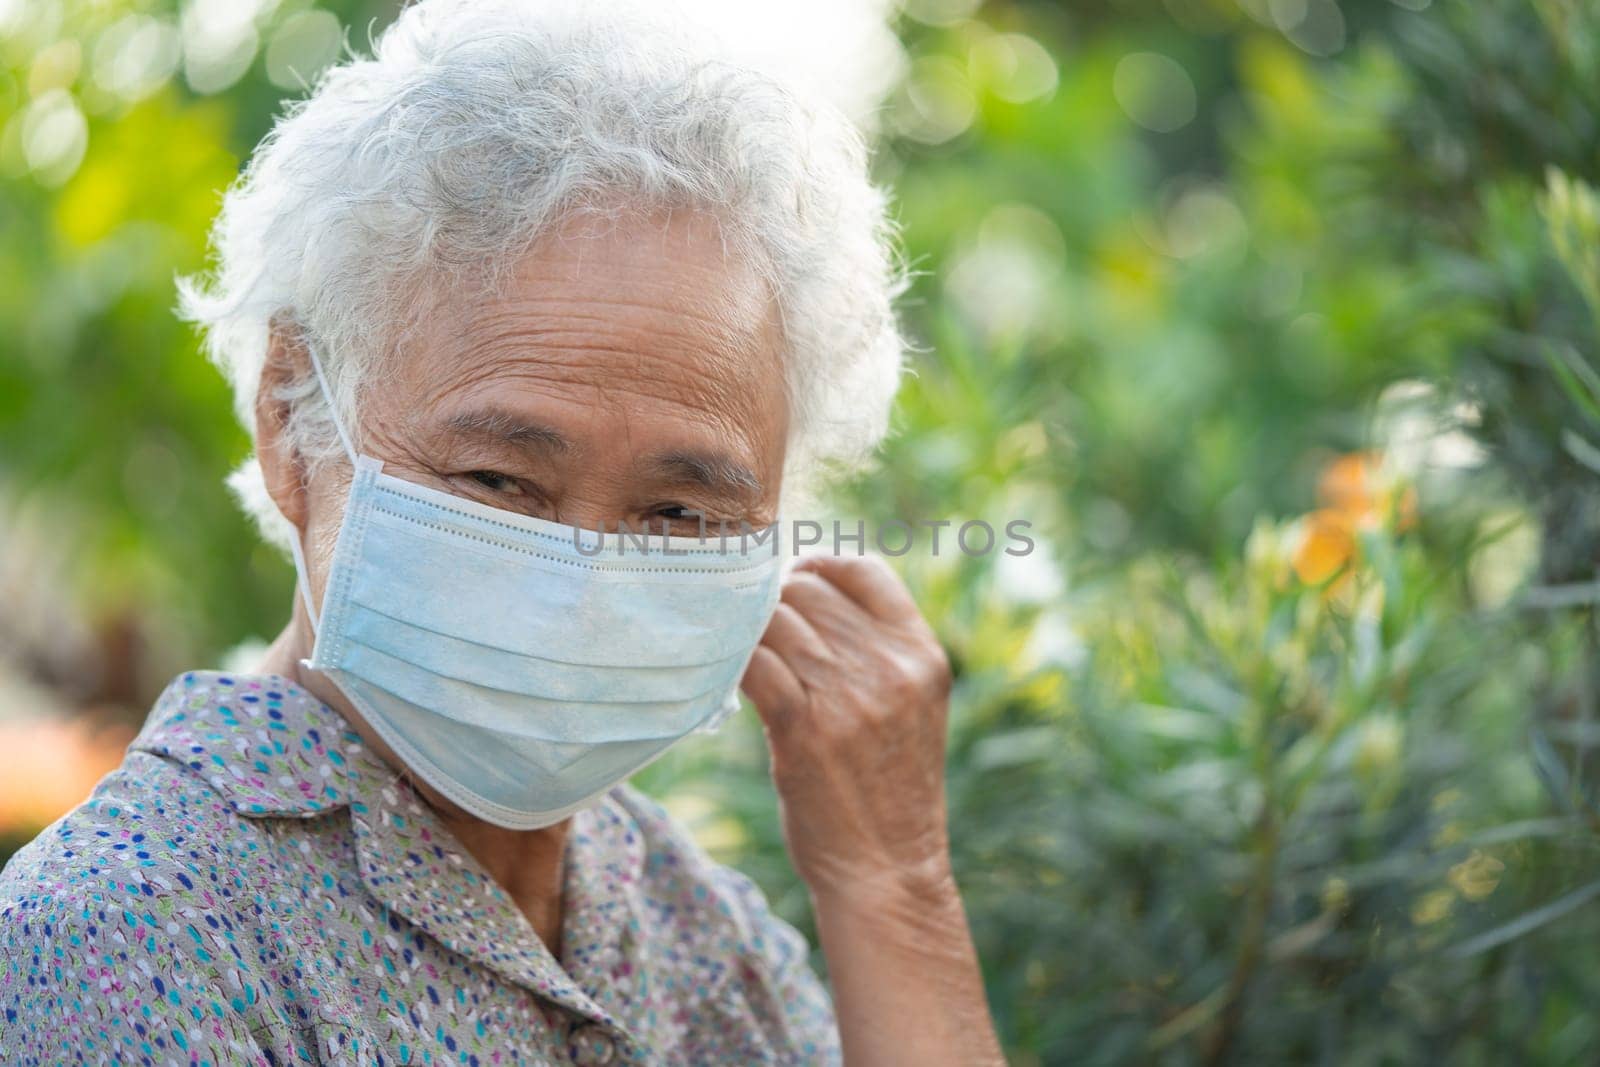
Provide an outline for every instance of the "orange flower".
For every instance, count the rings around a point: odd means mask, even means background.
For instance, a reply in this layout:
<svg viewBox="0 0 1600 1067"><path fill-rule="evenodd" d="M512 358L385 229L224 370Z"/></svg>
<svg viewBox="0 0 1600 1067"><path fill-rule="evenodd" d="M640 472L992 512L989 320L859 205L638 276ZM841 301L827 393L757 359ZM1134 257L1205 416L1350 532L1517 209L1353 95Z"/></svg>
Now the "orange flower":
<svg viewBox="0 0 1600 1067"><path fill-rule="evenodd" d="M1322 507L1299 519L1292 563L1296 575L1304 584L1316 586L1335 578L1328 590L1331 595L1346 588L1359 553L1358 531L1386 526L1400 533L1416 522L1416 495L1413 488L1397 480L1384 465L1382 453L1370 450L1345 454L1328 463L1318 480L1317 495Z"/></svg>
<svg viewBox="0 0 1600 1067"><path fill-rule="evenodd" d="M85 719L37 718L14 722L0 722L0 830L31 830L43 827L86 798L99 779L120 763L134 731L123 725L97 728Z"/></svg>
<svg viewBox="0 0 1600 1067"><path fill-rule="evenodd" d="M1300 535L1292 557L1293 568L1300 581L1308 585L1320 585L1346 569L1356 556L1357 542L1347 513L1332 508L1323 508L1306 515L1301 521Z"/></svg>
<svg viewBox="0 0 1600 1067"><path fill-rule="evenodd" d="M1412 528L1416 520L1416 494L1413 487L1401 483L1384 469L1382 453L1370 450L1345 454L1330 462L1324 469L1318 484L1318 499L1325 508L1342 513L1353 529L1390 524L1397 533Z"/></svg>

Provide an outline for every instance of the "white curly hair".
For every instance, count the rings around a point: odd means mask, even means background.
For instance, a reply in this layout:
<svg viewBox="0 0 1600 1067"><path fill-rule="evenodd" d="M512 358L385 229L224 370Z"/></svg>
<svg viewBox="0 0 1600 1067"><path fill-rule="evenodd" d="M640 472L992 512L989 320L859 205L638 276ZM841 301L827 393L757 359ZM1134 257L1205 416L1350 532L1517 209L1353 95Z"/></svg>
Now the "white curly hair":
<svg viewBox="0 0 1600 1067"><path fill-rule="evenodd" d="M673 17L669 4L586 0L417 0L374 40L372 57L350 54L287 107L226 195L213 227L210 275L178 277L178 316L200 327L206 352L231 381L239 419L252 431L257 390L273 324L317 346L344 423L358 435L362 384L452 292L496 293L537 238L575 211L603 211L620 201L711 209L732 246L765 274L781 313L791 428L784 482L787 499L828 469L858 465L884 436L907 348L892 306L908 279L884 193L870 178L865 137L842 111L798 83L748 63L704 25ZM284 388L290 443L314 465L340 453L327 408L310 373ZM270 541L286 547L291 527L272 504L253 456L229 477L230 484Z"/></svg>

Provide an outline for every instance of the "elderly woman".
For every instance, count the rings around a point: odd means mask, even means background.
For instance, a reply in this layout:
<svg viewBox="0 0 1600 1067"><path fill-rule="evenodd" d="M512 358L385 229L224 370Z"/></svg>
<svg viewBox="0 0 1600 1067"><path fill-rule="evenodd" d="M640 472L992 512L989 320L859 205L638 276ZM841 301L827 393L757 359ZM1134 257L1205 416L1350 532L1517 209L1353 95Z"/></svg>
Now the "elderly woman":
<svg viewBox="0 0 1600 1067"><path fill-rule="evenodd" d="M892 571L870 559L822 556L783 568L781 506L821 464L860 456L882 434L903 351L889 303L901 280L859 138L838 115L631 7L427 0L406 9L367 59L334 68L282 118L226 199L215 231L216 277L181 284L183 308L231 379L257 451L234 485L299 565L292 616L253 674L192 671L169 684L119 769L11 861L0 880L0 1061L7 1063L729 1063L976 1064L1000 1060L947 848L942 762L949 670L935 638ZM810 971L804 939L771 913L750 879L714 863L660 807L622 782L680 738L715 724L743 687L765 724L788 849L813 903L833 996ZM651 532L615 551L600 533L620 526ZM703 525L755 536L701 537Z"/></svg>

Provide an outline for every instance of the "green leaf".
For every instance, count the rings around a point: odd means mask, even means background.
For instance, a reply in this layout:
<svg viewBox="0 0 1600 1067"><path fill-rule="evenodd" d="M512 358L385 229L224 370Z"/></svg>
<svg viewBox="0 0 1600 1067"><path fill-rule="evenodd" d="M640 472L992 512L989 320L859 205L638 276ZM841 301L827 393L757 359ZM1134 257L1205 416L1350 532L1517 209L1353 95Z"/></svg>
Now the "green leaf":
<svg viewBox="0 0 1600 1067"><path fill-rule="evenodd" d="M1574 911L1600 896L1600 879L1587 885L1535 910L1449 949L1446 955L1456 959L1468 958L1521 937Z"/></svg>
<svg viewBox="0 0 1600 1067"><path fill-rule="evenodd" d="M1562 444L1567 453L1589 470L1600 475L1600 449L1569 428L1563 428L1561 435Z"/></svg>

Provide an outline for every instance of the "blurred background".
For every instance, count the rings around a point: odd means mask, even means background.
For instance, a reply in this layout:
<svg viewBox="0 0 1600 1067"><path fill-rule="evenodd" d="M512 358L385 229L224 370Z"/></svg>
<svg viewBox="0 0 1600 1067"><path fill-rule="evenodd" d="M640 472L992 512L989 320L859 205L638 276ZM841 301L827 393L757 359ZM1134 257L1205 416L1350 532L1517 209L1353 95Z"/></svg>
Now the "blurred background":
<svg viewBox="0 0 1600 1067"><path fill-rule="evenodd" d="M854 62L865 87L848 105L871 131L918 275L903 311L920 344L881 466L837 491L838 511L868 517L1028 518L1040 548L1030 557L907 556L900 562L957 667L949 789L957 862L1002 1036L1014 1063L1593 1062L1600 1054L1599 630L1600 359L1600 15L1588 0L902 0ZM285 100L394 16L393 3L269 0L0 0L0 860L85 795L119 757L157 692L182 669L244 665L287 615L293 572L237 512L221 480L248 450L222 381L172 314L174 273L200 270L218 197ZM688 741L642 776L718 857L755 875L783 914L810 932L806 896L784 857L759 729L748 713L715 736ZM838 58L838 36L811 33L817 70ZM802 4L782 18L818 31L817 8ZM760 6L726 4L727 16L760 23Z"/></svg>

